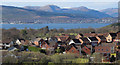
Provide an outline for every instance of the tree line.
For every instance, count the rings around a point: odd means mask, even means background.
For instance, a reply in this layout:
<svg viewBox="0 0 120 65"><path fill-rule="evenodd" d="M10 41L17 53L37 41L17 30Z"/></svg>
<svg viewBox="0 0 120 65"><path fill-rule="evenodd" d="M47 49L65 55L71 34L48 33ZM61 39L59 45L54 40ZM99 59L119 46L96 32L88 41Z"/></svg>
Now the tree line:
<svg viewBox="0 0 120 65"><path fill-rule="evenodd" d="M71 29L61 29L63 28L59 29L49 29L49 28L47 25L46 27L38 29L30 29L32 28L26 29L28 28L20 29L13 28L9 29L2 29L2 40L11 39L11 40L15 40L19 38L21 38L29 40L36 37L41 37L42 38L47 37L51 37L57 35L59 35L61 33L67 33L65 34L73 33L74 34L81 33L85 34L84 33L96 32L94 33L102 33L115 32L119 31L118 27L114 26L109 27L97 28L85 28Z"/></svg>

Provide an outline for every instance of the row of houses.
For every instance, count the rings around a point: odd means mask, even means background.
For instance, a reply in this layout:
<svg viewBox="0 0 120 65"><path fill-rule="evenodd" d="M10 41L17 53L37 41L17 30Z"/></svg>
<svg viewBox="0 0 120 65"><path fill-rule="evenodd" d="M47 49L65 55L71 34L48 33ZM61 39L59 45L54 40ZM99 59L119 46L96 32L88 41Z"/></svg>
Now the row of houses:
<svg viewBox="0 0 120 65"><path fill-rule="evenodd" d="M105 33L101 34L93 33L86 33L84 34L80 33L77 35L76 36L67 34L63 34L59 36L50 37L45 39L40 38L36 38L31 40L18 39L15 41L15 45L12 41L5 42L7 41L3 42L0 42L4 44L2 45L1 45L3 49L12 50L18 49L18 47L21 51L22 50L24 49L22 45L32 46L44 49L51 51L53 51L53 53L56 49L60 49L62 52L63 53L74 53L80 56L84 56L83 55L85 56L90 55L94 53L100 53L106 58L102 61L111 61L109 60L111 55L116 55L114 56L118 59L120 59L118 55L120 54L120 32L116 32L118 33Z"/></svg>

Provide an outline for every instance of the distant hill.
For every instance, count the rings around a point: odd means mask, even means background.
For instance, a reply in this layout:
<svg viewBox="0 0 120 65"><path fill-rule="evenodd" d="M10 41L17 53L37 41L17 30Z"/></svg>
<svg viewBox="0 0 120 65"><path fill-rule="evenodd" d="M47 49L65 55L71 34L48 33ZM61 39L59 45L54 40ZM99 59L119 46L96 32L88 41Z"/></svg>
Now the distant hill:
<svg viewBox="0 0 120 65"><path fill-rule="evenodd" d="M118 17L118 8L109 8L107 9L102 10L100 11L114 17Z"/></svg>
<svg viewBox="0 0 120 65"><path fill-rule="evenodd" d="M120 31L120 23L114 23L109 25L98 29L99 32L107 32L105 33L112 32L116 32Z"/></svg>
<svg viewBox="0 0 120 65"><path fill-rule="evenodd" d="M2 10L1 8L2 12L3 17L2 15L3 21L7 22L5 21L22 21L20 20L24 21L22 20L27 21L27 20L30 21L31 20L32 21L36 19L43 18L41 19L45 19L45 17L56 17L60 16L67 17L77 17L77 16L78 15L73 16L72 14L58 13L54 13L42 11L40 11L28 9L18 7L8 6L2 6ZM83 17L81 15L79 16L78 17Z"/></svg>
<svg viewBox="0 0 120 65"><path fill-rule="evenodd" d="M40 11L29 9L22 8L18 7L8 6L2 6L2 12L4 18L4 16L8 17L12 17L10 18L14 17L18 18L16 17L22 18L20 17L24 18L28 17L27 18L29 17L32 18L30 17L34 18L36 16L48 17L53 16L69 16L73 17L69 14L64 14L58 13L54 13L43 11L40 10Z"/></svg>
<svg viewBox="0 0 120 65"><path fill-rule="evenodd" d="M11 6L3 6L2 4L2 9L0 9L1 12L2 10L2 19L4 24L5 22L8 23L102 23L106 22L105 23L109 22L111 23L112 21L116 22L116 18L112 18L112 17L108 15L95 10L92 10L82 6L82 7L75 8L65 9L61 9L60 7L53 5L48 5L43 7L33 6L27 6L23 8Z"/></svg>
<svg viewBox="0 0 120 65"><path fill-rule="evenodd" d="M38 6L26 6L23 8L30 9L37 10L41 11L39 10L50 12L64 13L68 13L78 15L83 15L93 18L98 18L111 17L111 16L101 12L95 10L89 9L88 8L83 6L74 8L67 9L63 9L55 5L47 5L45 6L40 7Z"/></svg>
<svg viewBox="0 0 120 65"><path fill-rule="evenodd" d="M120 22L112 24L109 26L119 26L120 28Z"/></svg>

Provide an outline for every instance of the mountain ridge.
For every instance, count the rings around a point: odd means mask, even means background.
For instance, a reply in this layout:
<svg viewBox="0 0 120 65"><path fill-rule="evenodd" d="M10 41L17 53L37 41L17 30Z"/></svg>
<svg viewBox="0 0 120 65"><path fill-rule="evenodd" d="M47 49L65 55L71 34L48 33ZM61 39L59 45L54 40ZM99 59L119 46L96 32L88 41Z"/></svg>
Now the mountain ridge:
<svg viewBox="0 0 120 65"><path fill-rule="evenodd" d="M100 12L96 10L90 9L84 6L77 7L71 8L65 9L67 8L61 8L55 5L45 5L47 6L43 6L35 8L37 6L27 6L23 8L32 9L37 10L41 11L39 10L50 12L63 13L68 13L72 14L70 13L74 14L81 15L81 14L89 16L94 17L100 18L107 17L113 17L106 14L107 13ZM94 14L93 15L93 13L94 13ZM88 14L89 14L90 15L88 15Z"/></svg>
<svg viewBox="0 0 120 65"><path fill-rule="evenodd" d="M118 8L106 8L108 9L99 10L102 12L114 17L118 17Z"/></svg>
<svg viewBox="0 0 120 65"><path fill-rule="evenodd" d="M25 7L24 8L12 6L8 6L2 5L2 9L0 10L4 11L2 13L3 16L2 17L3 22L10 22L17 23L15 22L20 23L74 23L78 22L76 23L80 22L78 23L89 22L99 22L103 20L100 18L106 18L104 17L111 18L111 20L112 20L111 16L109 16L105 14L99 12L95 10L92 10L88 9L89 11L90 12L80 11L82 12L76 11L74 9L74 13L73 10L69 9L61 9L60 7L52 6L49 7L53 10L53 8L51 8L52 7L56 7L54 8L56 10L54 11L49 12L51 11L35 10L39 8L38 6L34 6L37 8L30 9ZM80 8L83 8L85 10L88 8L83 7ZM49 6L48 4L47 8ZM62 10L63 12L60 11ZM98 20L101 19L100 21ZM57 7L57 11L56 9ZM97 15L98 14L100 15ZM105 15L107 16L104 16Z"/></svg>

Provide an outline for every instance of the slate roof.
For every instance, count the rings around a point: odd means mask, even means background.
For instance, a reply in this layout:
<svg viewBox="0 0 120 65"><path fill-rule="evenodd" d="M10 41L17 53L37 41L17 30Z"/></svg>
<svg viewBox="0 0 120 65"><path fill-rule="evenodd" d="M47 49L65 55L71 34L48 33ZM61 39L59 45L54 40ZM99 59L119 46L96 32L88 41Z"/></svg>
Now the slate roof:
<svg viewBox="0 0 120 65"><path fill-rule="evenodd" d="M76 43L82 43L78 40L80 39L71 39Z"/></svg>
<svg viewBox="0 0 120 65"><path fill-rule="evenodd" d="M102 35L101 35L99 36L98 37L102 40L107 39Z"/></svg>
<svg viewBox="0 0 120 65"><path fill-rule="evenodd" d="M85 37L80 38L81 40L86 41L90 41Z"/></svg>
<svg viewBox="0 0 120 65"><path fill-rule="evenodd" d="M4 39L0 42L5 43L9 43L13 40L9 39L5 39L4 41Z"/></svg>
<svg viewBox="0 0 120 65"><path fill-rule="evenodd" d="M92 41L97 41L99 40L95 37L87 37Z"/></svg>
<svg viewBox="0 0 120 65"><path fill-rule="evenodd" d="M64 44L66 44L60 41L56 42L61 45Z"/></svg>
<svg viewBox="0 0 120 65"><path fill-rule="evenodd" d="M108 33L114 38L118 35L116 33Z"/></svg>

